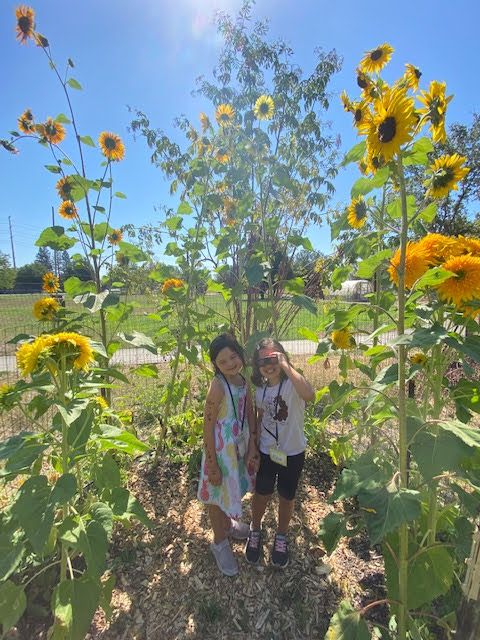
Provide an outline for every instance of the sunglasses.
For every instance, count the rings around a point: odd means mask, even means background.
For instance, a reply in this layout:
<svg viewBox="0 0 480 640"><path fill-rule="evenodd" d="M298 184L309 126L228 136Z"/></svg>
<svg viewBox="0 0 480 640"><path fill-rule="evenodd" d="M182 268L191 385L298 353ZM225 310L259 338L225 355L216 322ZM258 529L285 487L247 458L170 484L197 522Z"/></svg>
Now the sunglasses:
<svg viewBox="0 0 480 640"><path fill-rule="evenodd" d="M258 366L261 367L278 363L278 356L274 355L272 356L268 356L263 358L259 358L258 361Z"/></svg>

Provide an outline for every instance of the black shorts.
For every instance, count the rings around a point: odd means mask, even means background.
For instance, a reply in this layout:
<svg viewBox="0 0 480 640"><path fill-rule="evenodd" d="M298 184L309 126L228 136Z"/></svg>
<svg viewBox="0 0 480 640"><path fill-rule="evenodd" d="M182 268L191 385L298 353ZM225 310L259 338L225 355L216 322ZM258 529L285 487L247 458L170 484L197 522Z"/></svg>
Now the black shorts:
<svg viewBox="0 0 480 640"><path fill-rule="evenodd" d="M291 456L287 456L287 468L271 460L269 455L260 452L261 457L259 470L256 477L255 492L261 495L271 495L274 491L276 479L278 495L288 500L293 500L295 496L298 484L304 464L305 458L305 452Z"/></svg>

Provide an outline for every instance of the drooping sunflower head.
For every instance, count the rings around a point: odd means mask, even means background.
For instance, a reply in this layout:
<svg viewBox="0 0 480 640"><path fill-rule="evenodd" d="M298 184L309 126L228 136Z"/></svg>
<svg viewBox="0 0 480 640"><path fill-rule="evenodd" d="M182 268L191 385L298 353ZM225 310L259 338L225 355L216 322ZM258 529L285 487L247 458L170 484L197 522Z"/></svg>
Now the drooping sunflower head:
<svg viewBox="0 0 480 640"><path fill-rule="evenodd" d="M403 81L408 88L417 91L419 87L419 83L422 73L418 68L411 64L407 63L406 65L406 70L403 77Z"/></svg>
<svg viewBox="0 0 480 640"><path fill-rule="evenodd" d="M420 352L416 352L409 356L410 363L413 365L417 365L422 366L426 363L427 359L426 355L424 353Z"/></svg>
<svg viewBox="0 0 480 640"><path fill-rule="evenodd" d="M122 231L118 229L114 229L108 236L108 241L112 246L117 245L122 241L123 237Z"/></svg>
<svg viewBox="0 0 480 640"><path fill-rule="evenodd" d="M34 35L34 39L37 46L40 47L45 48L49 47L49 42L47 38L41 34L37 32Z"/></svg>
<svg viewBox="0 0 480 640"><path fill-rule="evenodd" d="M373 82L371 78L365 73L360 69L357 69L356 74L357 80L357 84L363 91L367 90L373 86Z"/></svg>
<svg viewBox="0 0 480 640"><path fill-rule="evenodd" d="M394 50L389 44L385 43L375 48L366 52L359 65L361 70L366 73L379 73L384 66L388 63Z"/></svg>
<svg viewBox="0 0 480 640"><path fill-rule="evenodd" d="M34 118L31 109L26 109L17 120L20 131L28 135L35 132Z"/></svg>
<svg viewBox="0 0 480 640"><path fill-rule="evenodd" d="M256 101L253 109L255 117L259 120L271 120L274 114L275 108L274 102L271 96L267 95L261 95Z"/></svg>
<svg viewBox="0 0 480 640"><path fill-rule="evenodd" d="M447 106L453 96L446 96L446 82L431 81L428 91L422 91L419 100L423 103L424 107L419 109L419 113L423 115L424 119L431 122L430 130L432 134L432 138L435 143L446 141L445 121Z"/></svg>
<svg viewBox="0 0 480 640"><path fill-rule="evenodd" d="M49 117L43 124L36 126L40 136L42 137L51 144L58 144L64 140L66 134L65 129L61 123L55 121Z"/></svg>
<svg viewBox="0 0 480 640"><path fill-rule="evenodd" d="M57 300L51 297L45 297L35 302L33 308L33 314L36 319L42 321L48 321L54 319L61 306Z"/></svg>
<svg viewBox="0 0 480 640"><path fill-rule="evenodd" d="M216 159L219 163L224 164L228 162L230 158L230 156L229 152L227 148L223 146L221 146L217 148L217 150L215 156Z"/></svg>
<svg viewBox="0 0 480 640"><path fill-rule="evenodd" d="M162 286L161 290L162 294L166 294L170 289L179 289L183 288L184 284L184 283L181 279L175 278L170 278L166 280L165 280Z"/></svg>
<svg viewBox="0 0 480 640"><path fill-rule="evenodd" d="M433 164L429 167L431 173L431 177L427 184L430 184L426 194L435 199L440 199L446 197L451 190L457 190L459 182L469 173L470 169L464 166L465 158L456 153L452 155L444 155L436 159Z"/></svg>
<svg viewBox="0 0 480 640"><path fill-rule="evenodd" d="M418 247L424 251L430 264L440 264L452 256L460 253L458 241L455 237L448 236L436 233L429 233L420 240L418 242Z"/></svg>
<svg viewBox="0 0 480 640"><path fill-rule="evenodd" d="M202 131L204 133L212 126L208 117L205 113L201 112L199 117L201 125Z"/></svg>
<svg viewBox="0 0 480 640"><path fill-rule="evenodd" d="M117 251L115 255L116 262L117 262L119 266L126 266L130 263L130 259L125 254L120 251Z"/></svg>
<svg viewBox="0 0 480 640"><path fill-rule="evenodd" d="M26 376L34 372L37 368L39 364L39 359L40 355L45 353L48 348L47 336L41 335L32 342L21 344L16 353L17 365L22 375Z"/></svg>
<svg viewBox="0 0 480 640"><path fill-rule="evenodd" d="M425 274L429 267L429 264L425 250L418 245L418 243L409 242L406 248L405 271L405 284L406 288L411 289L419 278ZM391 259L388 270L391 281L398 285L399 278L398 275L398 268L400 264L400 250L399 248Z"/></svg>
<svg viewBox="0 0 480 640"><path fill-rule="evenodd" d="M235 111L232 105L228 104L220 104L217 108L215 113L215 117L217 122L220 126L225 127L231 126L234 122L235 115Z"/></svg>
<svg viewBox="0 0 480 640"><path fill-rule="evenodd" d="M54 274L55 273L50 272L46 272L42 277L43 286L42 284L42 290L48 293L55 293L59 290L60 286L59 277Z"/></svg>
<svg viewBox="0 0 480 640"><path fill-rule="evenodd" d="M339 349L345 350L352 349L355 345L355 341L351 333L347 327L342 329L333 331L330 336L332 343Z"/></svg>
<svg viewBox="0 0 480 640"><path fill-rule="evenodd" d="M367 209L365 201L362 196L358 196L357 198L353 199L348 207L347 212L347 220L351 227L358 229L362 228L365 225L367 217Z"/></svg>
<svg viewBox="0 0 480 640"><path fill-rule="evenodd" d="M99 137L99 142L102 153L109 161L122 161L125 155L125 147L120 137L116 134L103 131Z"/></svg>
<svg viewBox="0 0 480 640"><path fill-rule="evenodd" d="M93 398L93 400L95 404L99 409L104 410L109 408L108 402L106 400L103 396L99 395Z"/></svg>
<svg viewBox="0 0 480 640"><path fill-rule="evenodd" d="M15 12L17 21L16 30L16 37L20 44L26 44L29 38L32 38L34 34L35 24L35 13L33 9L27 6L18 6Z"/></svg>
<svg viewBox="0 0 480 640"><path fill-rule="evenodd" d="M345 90L343 90L340 96L340 99L343 105L344 110L348 112L351 112L353 108L353 104L351 100Z"/></svg>
<svg viewBox="0 0 480 640"><path fill-rule="evenodd" d="M357 130L359 134L365 134L368 130L372 118L372 114L370 110L369 105L364 101L352 103L352 107L351 112L353 116L353 123Z"/></svg>
<svg viewBox="0 0 480 640"><path fill-rule="evenodd" d="M94 360L93 351L89 338L73 332L62 332L47 336L47 341L49 349L49 356L58 360L63 359L66 363L67 368L73 368L79 370L86 370Z"/></svg>
<svg viewBox="0 0 480 640"><path fill-rule="evenodd" d="M369 124L367 136L367 152L372 157L382 157L385 162L391 160L395 154L399 152L401 145L411 140L414 128L417 122L415 114L413 98L407 97L405 90L398 87L387 88L385 93L375 101L373 114Z"/></svg>
<svg viewBox="0 0 480 640"><path fill-rule="evenodd" d="M70 200L72 195L73 185L74 187L73 180L73 176L65 176L57 181L56 185L56 189L59 196L62 200Z"/></svg>
<svg viewBox="0 0 480 640"><path fill-rule="evenodd" d="M59 215L65 219L74 219L78 217L78 213L75 204L69 200L63 201L58 210Z"/></svg>
<svg viewBox="0 0 480 640"><path fill-rule="evenodd" d="M475 238L471 237L466 237L461 235L456 238L456 243L457 253L451 255L457 255L470 254L475 256L480 257L480 239Z"/></svg>
<svg viewBox="0 0 480 640"><path fill-rule="evenodd" d="M443 267L455 275L445 280L436 287L439 295L441 299L449 303L453 303L458 308L462 308L465 304L472 300L480 300L480 257L469 255L454 256L445 261Z"/></svg>

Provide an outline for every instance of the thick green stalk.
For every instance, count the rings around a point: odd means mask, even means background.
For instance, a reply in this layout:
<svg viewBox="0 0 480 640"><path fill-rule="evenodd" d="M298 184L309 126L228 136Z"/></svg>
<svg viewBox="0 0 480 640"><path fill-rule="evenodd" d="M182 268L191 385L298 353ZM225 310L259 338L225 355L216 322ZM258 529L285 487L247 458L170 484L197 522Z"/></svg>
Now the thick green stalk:
<svg viewBox="0 0 480 640"><path fill-rule="evenodd" d="M398 305L397 336L402 336L405 332L405 314L406 306L405 283L405 272L408 226L407 205L405 183L401 156L399 155L397 164L401 198L401 207L400 258L397 271L398 275ZM407 464L408 460L406 410L406 345L400 344L398 348L398 393L399 461L400 489L406 489L408 484ZM398 623L398 640L406 640L407 636L408 612L407 606L408 598L408 530L407 523L402 523L399 530L398 582L399 590Z"/></svg>
<svg viewBox="0 0 480 640"><path fill-rule="evenodd" d="M442 407L442 383L444 372L444 368L442 354L442 345L436 345L432 351L432 366L430 379L432 383L433 399L432 419L436 420L440 418ZM429 486L428 532L428 545L434 545L436 538L437 513L438 509L437 499L438 489L438 481L432 481ZM443 324L443 316L440 320L440 324ZM438 430L437 425L433 429Z"/></svg>
<svg viewBox="0 0 480 640"><path fill-rule="evenodd" d="M62 431L61 454L62 474L67 474L69 470L68 465L69 446L68 443L68 426L62 415ZM59 390L58 388L59 403L65 407L67 384L65 365L65 360L63 357L60 362L59 373ZM60 572L60 581L65 581L67 574L67 545L62 541L61 553ZM67 501L62 506L62 520L65 521L69 514L69 506Z"/></svg>

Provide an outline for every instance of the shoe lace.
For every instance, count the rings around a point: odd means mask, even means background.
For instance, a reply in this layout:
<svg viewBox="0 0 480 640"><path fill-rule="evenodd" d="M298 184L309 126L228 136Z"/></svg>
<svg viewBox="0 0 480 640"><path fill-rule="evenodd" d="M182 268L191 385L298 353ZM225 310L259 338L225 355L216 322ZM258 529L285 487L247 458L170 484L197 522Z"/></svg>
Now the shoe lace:
<svg viewBox="0 0 480 640"><path fill-rule="evenodd" d="M260 539L260 532L251 530L249 536L249 541L248 546L254 549L257 549L259 545Z"/></svg>
<svg viewBox="0 0 480 640"><path fill-rule="evenodd" d="M276 552L285 553L287 550L287 542L285 538L276 537L275 539L275 543L274 547Z"/></svg>

